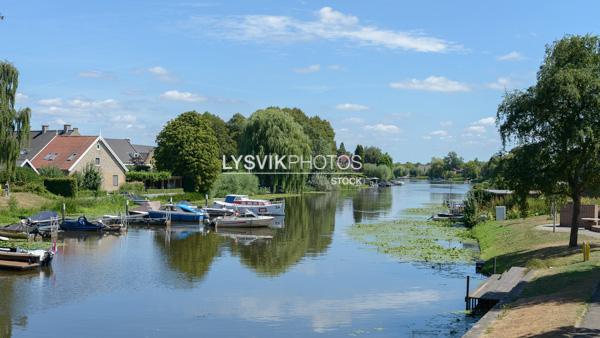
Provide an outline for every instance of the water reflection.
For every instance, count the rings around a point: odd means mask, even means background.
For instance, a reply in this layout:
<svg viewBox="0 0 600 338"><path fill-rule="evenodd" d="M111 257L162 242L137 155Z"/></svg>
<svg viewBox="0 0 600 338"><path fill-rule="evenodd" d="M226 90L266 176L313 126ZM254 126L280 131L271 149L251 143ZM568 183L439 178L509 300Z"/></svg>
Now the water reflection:
<svg viewBox="0 0 600 338"><path fill-rule="evenodd" d="M376 220L382 217L391 209L393 200L392 195L392 188L371 188L369 189L364 189L356 192L352 198L353 206L353 211L354 221L357 223L361 223L365 221Z"/></svg>
<svg viewBox="0 0 600 338"><path fill-rule="evenodd" d="M193 282L201 280L209 270L213 261L218 254L221 241L222 238L213 233L205 233L195 228L177 228L173 227L168 230L156 231L154 236L155 242L159 248L165 255L168 266L172 269L183 274L188 281Z"/></svg>
<svg viewBox="0 0 600 338"><path fill-rule="evenodd" d="M243 264L251 268L261 275L272 276L280 275L297 263L306 255L316 255L325 252L331 243L331 239L334 229L337 194L316 194L305 197L294 197L286 199L286 206L285 227L276 231L272 240L255 243L251 246L246 246L235 243L230 244L232 253L241 257Z"/></svg>

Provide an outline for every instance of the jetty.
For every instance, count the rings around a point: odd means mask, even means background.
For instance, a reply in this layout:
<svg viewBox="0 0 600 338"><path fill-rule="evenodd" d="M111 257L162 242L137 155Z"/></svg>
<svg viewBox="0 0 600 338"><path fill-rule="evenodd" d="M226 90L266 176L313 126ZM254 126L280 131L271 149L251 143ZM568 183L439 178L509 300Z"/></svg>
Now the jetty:
<svg viewBox="0 0 600 338"><path fill-rule="evenodd" d="M467 279L467 294L465 298L466 306L466 310L477 310L485 312L493 307L502 300L507 297L512 290L522 281L528 269L521 267L511 267L509 270L501 274L496 274L492 275L474 291L469 292L469 279Z"/></svg>

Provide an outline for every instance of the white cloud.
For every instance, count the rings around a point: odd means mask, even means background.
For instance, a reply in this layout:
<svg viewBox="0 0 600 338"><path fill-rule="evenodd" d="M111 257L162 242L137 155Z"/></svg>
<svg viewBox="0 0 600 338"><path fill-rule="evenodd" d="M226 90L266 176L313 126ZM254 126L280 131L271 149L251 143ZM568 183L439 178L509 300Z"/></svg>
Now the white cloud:
<svg viewBox="0 0 600 338"><path fill-rule="evenodd" d="M63 102L61 98L51 98L49 99L42 99L38 101L38 104L44 106L60 106L64 103Z"/></svg>
<svg viewBox="0 0 600 338"><path fill-rule="evenodd" d="M470 91L470 87L466 84L448 79L444 77L438 76L430 76L423 80L415 79L411 79L407 81L390 83L390 87L396 89L416 90L440 92L463 92Z"/></svg>
<svg viewBox="0 0 600 338"><path fill-rule="evenodd" d="M482 134L486 132L486 128L484 126L478 125L473 125L466 128L467 133L468 132L476 134Z"/></svg>
<svg viewBox="0 0 600 338"><path fill-rule="evenodd" d="M113 99L98 100L78 99L73 99L68 101L68 105L75 108L82 109L101 109L116 108L118 105L117 101Z"/></svg>
<svg viewBox="0 0 600 338"><path fill-rule="evenodd" d="M27 101L28 98L30 98L26 95L20 92L17 92L15 98L16 103L21 103Z"/></svg>
<svg viewBox="0 0 600 338"><path fill-rule="evenodd" d="M452 121L441 121L440 124L441 127L446 128L450 127L454 124L453 123Z"/></svg>
<svg viewBox="0 0 600 338"><path fill-rule="evenodd" d="M206 101L206 98L197 94L189 92L183 92L175 90L169 90L160 95L161 98L168 100L176 101L191 102L201 102Z"/></svg>
<svg viewBox="0 0 600 338"><path fill-rule="evenodd" d="M308 73L314 73L320 71L320 65L318 64L314 64L306 67L299 68L295 68L293 72L305 74Z"/></svg>
<svg viewBox="0 0 600 338"><path fill-rule="evenodd" d="M338 110L349 111L362 111L367 110L370 108L368 106L359 104L351 103L344 103L342 104L338 104L334 107Z"/></svg>
<svg viewBox="0 0 600 338"><path fill-rule="evenodd" d="M444 137L448 136L448 132L444 130L435 130L437 131L433 131L429 134L432 136Z"/></svg>
<svg viewBox="0 0 600 338"><path fill-rule="evenodd" d="M83 71L78 73L79 78L80 77L88 78L109 79L113 79L114 77L111 73L100 71L94 70L90 70L92 71Z"/></svg>
<svg viewBox="0 0 600 338"><path fill-rule="evenodd" d="M489 126L493 126L496 122L496 119L493 117L485 117L473 123L473 125Z"/></svg>
<svg viewBox="0 0 600 338"><path fill-rule="evenodd" d="M518 61L524 59L524 56L520 53L516 51L512 51L504 55L498 56L497 59L501 61Z"/></svg>
<svg viewBox="0 0 600 338"><path fill-rule="evenodd" d="M343 122L347 123L356 124L361 124L365 122L364 119L357 117L349 117L351 118L344 119Z"/></svg>
<svg viewBox="0 0 600 338"><path fill-rule="evenodd" d="M119 115L113 116L110 120L118 126L122 127L123 128L128 129L132 128L136 126L137 119L136 116L130 114L126 114L124 115Z"/></svg>
<svg viewBox="0 0 600 338"><path fill-rule="evenodd" d="M452 137L447 131L442 129L443 130L437 130L433 131L426 135L422 137L423 139L428 140L435 138L442 140L451 139Z"/></svg>
<svg viewBox="0 0 600 338"><path fill-rule="evenodd" d="M486 84L487 87L491 89L501 90L505 90L509 88L509 87L513 87L513 84L510 78L506 77L500 77L494 82L493 82Z"/></svg>
<svg viewBox="0 0 600 338"><path fill-rule="evenodd" d="M380 124L371 125L367 125L366 124L365 129L370 130L386 133L398 133L400 132L400 128L395 125L389 124L384 124L378 123Z"/></svg>
<svg viewBox="0 0 600 338"><path fill-rule="evenodd" d="M171 72L164 68L160 66L153 66L155 67L148 68L147 71L155 76L160 80L166 82L173 82L177 80L177 79Z"/></svg>
<svg viewBox="0 0 600 338"><path fill-rule="evenodd" d="M358 17L342 13L329 7L322 7L316 14L316 19L304 21L287 16L255 15L209 17L205 16L196 16L183 23L181 28L187 31L194 29L203 34L212 33L228 39L247 41L259 41L284 42L307 41L320 39L327 40L344 40L366 45L370 45L392 49L410 50L420 52L447 52L461 48L457 45L439 38L431 37L424 34L412 31L397 31L361 24Z"/></svg>

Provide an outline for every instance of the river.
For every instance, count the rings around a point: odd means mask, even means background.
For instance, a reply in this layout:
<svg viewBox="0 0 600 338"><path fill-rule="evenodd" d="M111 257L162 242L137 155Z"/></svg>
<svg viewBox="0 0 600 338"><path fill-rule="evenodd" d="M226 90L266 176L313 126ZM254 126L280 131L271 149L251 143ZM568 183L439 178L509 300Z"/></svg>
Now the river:
<svg viewBox="0 0 600 338"><path fill-rule="evenodd" d="M414 336L461 336L473 321L464 315L465 275L475 275L473 264L452 264L432 265L399 261L353 240L345 231L355 223L398 219L406 216L403 210L462 196L470 187L464 184L430 184L424 181L414 181L397 187L328 194L310 194L286 199L286 217L280 221L280 228L265 229L247 234L225 234L207 233L194 226L183 227L173 226L169 232L159 227L131 227L125 235L78 234L59 237L63 244L49 269L31 273L11 273L0 270L0 337L238 337L329 337L352 336L387 337Z"/></svg>

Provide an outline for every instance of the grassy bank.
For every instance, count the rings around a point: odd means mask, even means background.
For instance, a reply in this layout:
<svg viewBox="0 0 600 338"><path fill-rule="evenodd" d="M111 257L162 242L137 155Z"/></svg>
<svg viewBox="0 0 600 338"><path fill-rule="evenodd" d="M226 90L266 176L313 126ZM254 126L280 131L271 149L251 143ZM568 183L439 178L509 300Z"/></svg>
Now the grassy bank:
<svg viewBox="0 0 600 338"><path fill-rule="evenodd" d="M537 225L550 223L546 216L538 216L524 219L499 222L490 221L479 224L472 229L473 236L478 239L481 249L481 258L487 260L483 270L488 273L492 271L493 258L497 258L497 271L501 272L513 266L524 266L534 270L536 274L533 280L526 285L519 299L507 306L500 319L495 321L487 331L485 336L516 336L546 334L550 336L559 335L572 329L582 317L592 294L600 278L600 239L579 235L579 241L590 241L592 245L591 259L584 263L580 248L568 248L569 233L548 231L536 229Z"/></svg>

